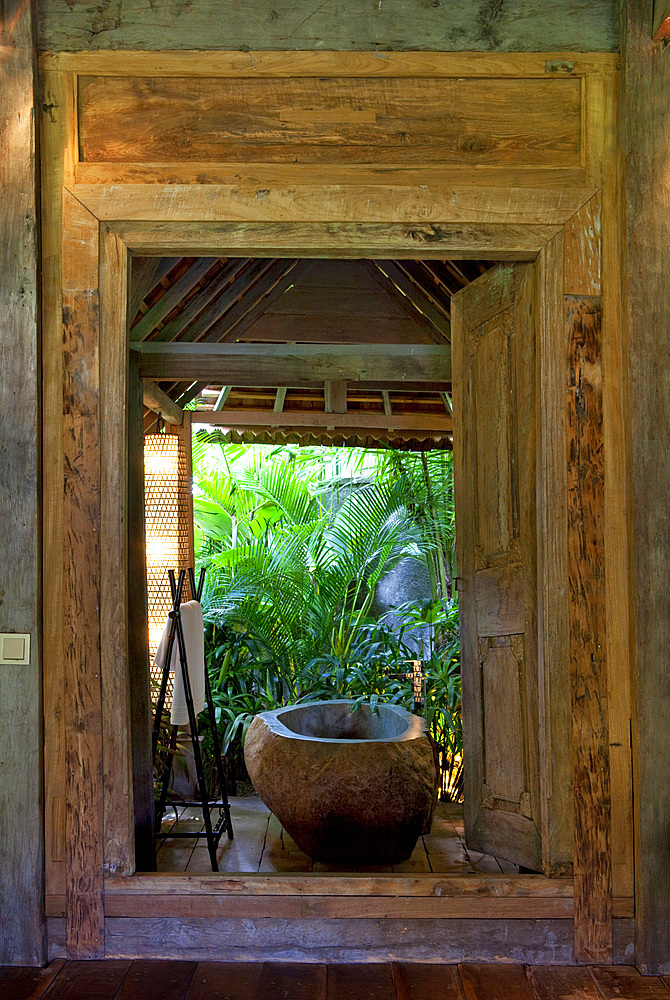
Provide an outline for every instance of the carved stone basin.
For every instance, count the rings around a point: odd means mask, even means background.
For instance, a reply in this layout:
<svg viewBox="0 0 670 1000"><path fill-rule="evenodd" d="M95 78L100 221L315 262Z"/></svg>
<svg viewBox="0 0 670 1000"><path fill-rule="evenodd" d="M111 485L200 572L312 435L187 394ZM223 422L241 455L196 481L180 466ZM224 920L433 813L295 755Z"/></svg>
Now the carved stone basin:
<svg viewBox="0 0 670 1000"><path fill-rule="evenodd" d="M314 859L326 862L393 864L409 858L420 834L430 827L436 797L437 775L433 750L424 721L395 705L379 704L374 712L365 704L352 711L352 700L303 703L259 714L252 721L245 740L245 762L255 790L299 846Z"/></svg>

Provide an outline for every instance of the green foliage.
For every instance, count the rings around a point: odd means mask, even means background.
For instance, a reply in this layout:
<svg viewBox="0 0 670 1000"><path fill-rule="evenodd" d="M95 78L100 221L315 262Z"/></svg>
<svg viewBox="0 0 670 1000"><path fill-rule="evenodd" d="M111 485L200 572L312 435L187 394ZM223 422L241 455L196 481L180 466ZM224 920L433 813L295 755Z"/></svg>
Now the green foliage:
<svg viewBox="0 0 670 1000"><path fill-rule="evenodd" d="M453 509L450 455L434 453L427 457L362 451L332 455L336 450L217 445L217 432L199 435L194 444L195 491L194 503L199 563L208 569L203 603L206 625L206 657L219 726L229 757L237 758L250 720L259 712L299 701L343 697L371 702L390 701L415 709L412 664L418 654L409 639L418 632L431 637L422 655L426 680L421 705L438 744L457 753L460 713L460 681L457 646L457 607L448 600L453 559ZM370 610L379 580L405 557L421 560L430 568L432 600L400 609L402 623L372 620Z"/></svg>

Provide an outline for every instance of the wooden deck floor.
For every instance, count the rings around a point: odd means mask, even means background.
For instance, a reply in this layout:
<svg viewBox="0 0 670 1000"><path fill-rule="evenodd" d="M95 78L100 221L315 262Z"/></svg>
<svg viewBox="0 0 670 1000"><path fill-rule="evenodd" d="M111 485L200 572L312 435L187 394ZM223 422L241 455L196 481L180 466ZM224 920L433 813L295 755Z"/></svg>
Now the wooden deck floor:
<svg viewBox="0 0 670 1000"><path fill-rule="evenodd" d="M370 965L319 965L264 963L216 963L110 960L85 962L53 962L47 969L0 968L0 994L12 1000L146 1000L153 997L162 1000L615 1000L670 1000L670 986L661 977L642 977L631 967L579 967L498 965L434 965L399 963Z"/></svg>
<svg viewBox="0 0 670 1000"><path fill-rule="evenodd" d="M217 857L221 871L246 873L265 872L295 873L313 871L323 872L420 873L454 874L515 873L519 869L507 861L467 850L463 834L462 806L439 802L430 833L419 839L412 857L402 864L391 866L337 866L314 862L302 851L282 828L278 820L256 796L245 797L230 797L231 813L235 838L230 842L224 834L220 844ZM211 871L209 857L204 839L196 841L169 837L160 844L157 856L158 871L198 873ZM181 808L177 821L174 811L167 813L162 832L168 833L175 829L202 830L202 815L195 811Z"/></svg>

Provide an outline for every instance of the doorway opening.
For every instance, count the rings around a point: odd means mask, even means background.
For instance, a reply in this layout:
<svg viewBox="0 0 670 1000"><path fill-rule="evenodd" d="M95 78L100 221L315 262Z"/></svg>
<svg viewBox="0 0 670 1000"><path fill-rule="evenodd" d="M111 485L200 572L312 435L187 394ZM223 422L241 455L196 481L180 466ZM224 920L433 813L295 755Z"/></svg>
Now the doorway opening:
<svg viewBox="0 0 670 1000"><path fill-rule="evenodd" d="M179 410L187 414L189 464L192 460L193 426L202 428L196 439L199 452L206 438L243 449L265 442L271 453L296 454L299 447L367 448L416 457L426 469L426 455L450 453L453 445L450 354L452 297L491 268L491 261L453 261L283 260L232 258L134 258L130 339L140 358L140 374L144 376L144 433L153 435L163 422L175 429ZM241 796L233 803L242 831L237 843L220 847L222 868L228 871L357 871L356 866L326 866L315 863L295 845L260 800ZM449 795L450 767L444 759L441 775L443 798L457 801L439 805L433 834L425 834L411 858L388 872L497 873L519 872L519 862L466 846L459 792ZM160 842L159 869L195 873L209 868L206 848L192 845L182 849L168 838ZM446 601L452 620L457 606L453 564L431 598ZM201 819L184 810L164 818L164 833L176 822L196 825ZM218 679L230 649L219 645L210 667ZM521 742L499 765L503 770L529 751ZM425 687L413 706L427 712ZM231 707L220 703L220 718ZM191 540L190 563L196 550Z"/></svg>

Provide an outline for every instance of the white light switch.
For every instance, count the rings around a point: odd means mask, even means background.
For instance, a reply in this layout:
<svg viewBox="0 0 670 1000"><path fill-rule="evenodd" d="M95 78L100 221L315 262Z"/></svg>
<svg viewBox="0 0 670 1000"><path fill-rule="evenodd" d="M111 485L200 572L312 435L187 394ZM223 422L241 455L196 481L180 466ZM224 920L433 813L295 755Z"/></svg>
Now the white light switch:
<svg viewBox="0 0 670 1000"><path fill-rule="evenodd" d="M9 664L28 664L30 661L30 634L0 633L0 663Z"/></svg>

